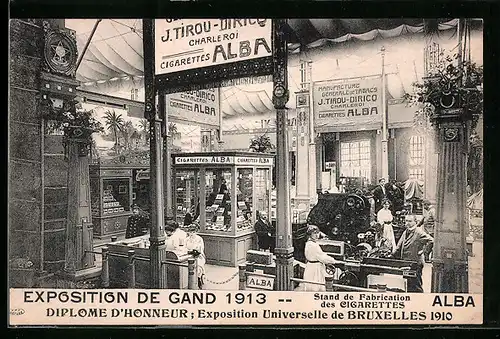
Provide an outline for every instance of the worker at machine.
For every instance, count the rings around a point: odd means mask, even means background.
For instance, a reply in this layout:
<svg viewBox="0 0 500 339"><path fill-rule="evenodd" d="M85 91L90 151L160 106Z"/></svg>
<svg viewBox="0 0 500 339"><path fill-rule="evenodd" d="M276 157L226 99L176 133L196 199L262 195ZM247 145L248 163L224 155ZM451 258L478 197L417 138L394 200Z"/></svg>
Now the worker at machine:
<svg viewBox="0 0 500 339"><path fill-rule="evenodd" d="M393 250L392 255L396 258L417 262L416 271L416 279L408 280L408 286L407 288L408 292L416 292L423 293L423 288L422 273L425 260L424 259L425 255L429 253L432 249L433 243L433 238L420 227L417 227L417 219L413 214L405 217L405 223L406 229L403 233L395 249Z"/></svg>
<svg viewBox="0 0 500 339"><path fill-rule="evenodd" d="M322 285L304 283L304 291L326 291L325 283L326 269L326 265L334 265L339 262L332 257L331 257L323 251L317 241L320 237L321 232L318 227L314 225L310 225L307 230L308 239L305 246L305 257L307 261L304 273L304 280L324 284Z"/></svg>

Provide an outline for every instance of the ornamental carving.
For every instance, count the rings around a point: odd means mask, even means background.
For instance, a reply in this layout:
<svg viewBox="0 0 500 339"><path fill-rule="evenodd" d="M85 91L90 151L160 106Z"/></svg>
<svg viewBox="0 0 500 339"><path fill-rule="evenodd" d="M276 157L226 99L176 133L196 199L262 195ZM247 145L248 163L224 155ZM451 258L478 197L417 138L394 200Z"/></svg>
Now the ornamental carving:
<svg viewBox="0 0 500 339"><path fill-rule="evenodd" d="M273 97L272 101L276 109L283 109L288 101L289 99L287 65L288 56L287 45L283 32L284 26L287 20L277 19L273 21Z"/></svg>
<svg viewBox="0 0 500 339"><path fill-rule="evenodd" d="M43 21L44 35L44 49L43 53L44 63L44 70L51 73L72 77L74 78L76 74L76 68L78 53L75 32L67 29L52 29L47 21Z"/></svg>
<svg viewBox="0 0 500 339"><path fill-rule="evenodd" d="M459 129L457 128L445 128L444 131L444 141L449 142L454 142L458 141L459 131Z"/></svg>

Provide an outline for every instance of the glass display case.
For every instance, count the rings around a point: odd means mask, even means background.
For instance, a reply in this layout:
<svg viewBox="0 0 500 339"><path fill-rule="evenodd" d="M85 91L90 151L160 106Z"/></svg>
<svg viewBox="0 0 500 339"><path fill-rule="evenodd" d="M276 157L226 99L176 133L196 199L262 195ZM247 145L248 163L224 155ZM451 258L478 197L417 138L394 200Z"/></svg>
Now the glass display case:
<svg viewBox="0 0 500 339"><path fill-rule="evenodd" d="M94 237L99 238L109 237L112 235L120 235L126 231L128 217L131 215L132 193L132 171L129 169L109 168L96 165L90 167L91 212L94 225Z"/></svg>
<svg viewBox="0 0 500 339"><path fill-rule="evenodd" d="M271 203L271 172L273 164L273 155L258 153L236 152L219 152L215 153L195 153L173 154L173 175L174 179L173 200L176 204L175 209L176 220L182 225L191 220L198 220L200 224L200 235L204 240L207 263L234 267L246 260L246 252L250 249L255 249L255 237L254 226L259 211L264 211L269 214ZM186 212L191 213L190 217L186 218ZM189 190L186 182L190 182Z"/></svg>
<svg viewBox="0 0 500 339"><path fill-rule="evenodd" d="M200 188L199 185L199 171L195 170L182 170L176 172L174 177L175 183L174 187L176 191L175 194L174 207L176 211L176 221L181 225L186 225L190 223L190 221L198 219L200 214L199 197Z"/></svg>
<svg viewBox="0 0 500 339"><path fill-rule="evenodd" d="M205 218L204 229L209 231L228 232L232 232L232 218L231 190L232 174L230 168L224 168L220 169L205 169Z"/></svg>

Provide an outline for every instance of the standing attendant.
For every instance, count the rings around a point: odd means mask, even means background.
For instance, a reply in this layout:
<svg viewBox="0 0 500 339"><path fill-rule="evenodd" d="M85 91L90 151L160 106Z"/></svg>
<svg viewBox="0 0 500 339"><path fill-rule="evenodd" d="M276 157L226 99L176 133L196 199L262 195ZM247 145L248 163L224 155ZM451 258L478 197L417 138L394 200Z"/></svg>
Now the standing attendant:
<svg viewBox="0 0 500 339"><path fill-rule="evenodd" d="M433 238L420 227L417 227L417 221L415 216L411 215L406 217L405 223L406 229L403 233L396 247L393 251L393 256L404 260L415 261L417 262L416 273L416 279L408 280L408 292L414 292L423 293L423 289L422 272L424 264L424 256L432 250L433 242Z"/></svg>
<svg viewBox="0 0 500 339"><path fill-rule="evenodd" d="M423 217L419 223L418 223L417 227L422 227L423 230L428 234L433 237L434 237L435 218L436 214L435 209L430 202L426 200L423 205ZM426 256L426 262L430 262L432 258L432 251L430 251L428 256Z"/></svg>
<svg viewBox="0 0 500 339"><path fill-rule="evenodd" d="M134 204L131 207L132 211L132 215L128 218L126 231L125 238L127 239L137 237L143 235L147 233L148 225L148 218L145 216L140 214L140 210L138 205Z"/></svg>
<svg viewBox="0 0 500 339"><path fill-rule="evenodd" d="M197 222L193 222L191 225L187 226L187 231L186 248L189 254L190 253L196 258L197 262L198 284L199 289L203 289L205 272L205 268L206 258L204 252L204 242L201 236L196 233L199 232L199 225Z"/></svg>
<svg viewBox="0 0 500 339"><path fill-rule="evenodd" d="M383 200L387 198L387 194L386 187L385 188L386 180L383 178L379 178L379 183L376 188L375 187L372 193L375 201L375 212L377 212L382 208Z"/></svg>
<svg viewBox="0 0 500 339"><path fill-rule="evenodd" d="M328 264L334 265L338 262L323 251L317 241L320 236L320 229L316 226L312 225L309 226L307 231L308 239L305 246L305 256L307 261L304 273L304 280L317 282L323 284L325 284L326 269L325 265ZM304 291L326 291L325 285L309 284L304 282Z"/></svg>
<svg viewBox="0 0 500 339"><path fill-rule="evenodd" d="M393 216L390 208L391 204L389 200L385 199L382 204L383 208L378 211L377 216L377 222L383 226L382 237L389 241L392 249L396 248L396 243L392 224L393 220Z"/></svg>

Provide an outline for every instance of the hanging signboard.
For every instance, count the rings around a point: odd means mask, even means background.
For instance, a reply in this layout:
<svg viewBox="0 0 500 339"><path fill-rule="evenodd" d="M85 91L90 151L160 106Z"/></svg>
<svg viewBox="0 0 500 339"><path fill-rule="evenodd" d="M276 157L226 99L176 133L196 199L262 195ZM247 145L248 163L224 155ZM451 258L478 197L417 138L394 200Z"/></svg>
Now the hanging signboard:
<svg viewBox="0 0 500 339"><path fill-rule="evenodd" d="M382 82L380 77L376 78L357 78L315 83L313 87L315 124L316 127L327 127L358 126L368 124L382 124Z"/></svg>
<svg viewBox="0 0 500 339"><path fill-rule="evenodd" d="M220 104L219 89L205 89L193 91L168 94L166 97L166 102L169 118L173 118L180 122L184 121L190 124L197 124L205 126L219 127L219 116L220 112L219 107Z"/></svg>
<svg viewBox="0 0 500 339"><path fill-rule="evenodd" d="M240 165L259 166L273 166L273 158L269 157L256 157L234 156L179 156L174 158L174 163L177 164L230 164Z"/></svg>
<svg viewBox="0 0 500 339"><path fill-rule="evenodd" d="M272 20L268 19L155 19L155 70L157 75L165 74L249 60L272 56L272 49L271 37L272 31Z"/></svg>

